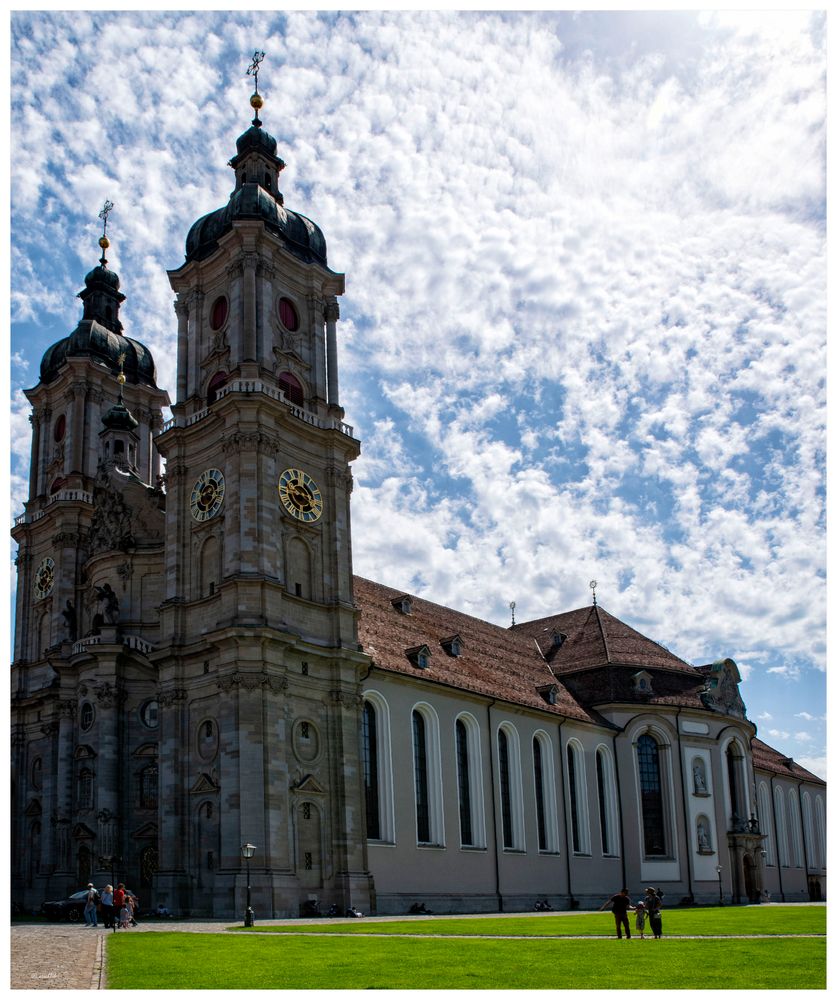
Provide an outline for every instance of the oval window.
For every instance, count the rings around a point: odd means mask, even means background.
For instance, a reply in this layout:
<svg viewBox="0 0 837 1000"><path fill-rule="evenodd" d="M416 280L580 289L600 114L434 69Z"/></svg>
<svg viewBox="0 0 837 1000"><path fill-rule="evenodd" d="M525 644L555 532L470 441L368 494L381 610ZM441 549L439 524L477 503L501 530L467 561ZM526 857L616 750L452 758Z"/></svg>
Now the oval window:
<svg viewBox="0 0 837 1000"><path fill-rule="evenodd" d="M86 732L92 727L95 716L94 707L88 702L84 702L81 707L80 714L80 726L82 730Z"/></svg>
<svg viewBox="0 0 837 1000"><path fill-rule="evenodd" d="M64 414L60 414L55 423L53 435L55 443L62 441L65 435L66 427L66 419Z"/></svg>
<svg viewBox="0 0 837 1000"><path fill-rule="evenodd" d="M144 703L140 710L140 715L142 723L148 728L153 729L158 727L158 702L152 699Z"/></svg>
<svg viewBox="0 0 837 1000"><path fill-rule="evenodd" d="M284 297L279 300L279 316L282 323L287 329L293 332L297 330L299 326L299 318L294 304L288 298Z"/></svg>
<svg viewBox="0 0 837 1000"><path fill-rule="evenodd" d="M213 330L219 330L226 322L228 315L228 302L226 296L219 296L213 303L210 314L210 325Z"/></svg>

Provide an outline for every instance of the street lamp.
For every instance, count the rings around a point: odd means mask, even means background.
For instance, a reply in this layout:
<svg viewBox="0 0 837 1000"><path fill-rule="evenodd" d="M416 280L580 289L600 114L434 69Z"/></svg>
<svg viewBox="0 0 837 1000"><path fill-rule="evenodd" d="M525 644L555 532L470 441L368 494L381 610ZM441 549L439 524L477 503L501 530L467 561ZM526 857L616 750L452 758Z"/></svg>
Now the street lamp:
<svg viewBox="0 0 837 1000"><path fill-rule="evenodd" d="M722 868L721 864L716 866L716 871L718 875L719 887L719 905L724 905L722 883L721 878Z"/></svg>
<svg viewBox="0 0 837 1000"><path fill-rule="evenodd" d="M254 924L254 914L251 905L250 865L250 860L255 853L256 847L249 842L241 846L241 856L246 860L247 880L247 906L244 923L245 927L252 927Z"/></svg>

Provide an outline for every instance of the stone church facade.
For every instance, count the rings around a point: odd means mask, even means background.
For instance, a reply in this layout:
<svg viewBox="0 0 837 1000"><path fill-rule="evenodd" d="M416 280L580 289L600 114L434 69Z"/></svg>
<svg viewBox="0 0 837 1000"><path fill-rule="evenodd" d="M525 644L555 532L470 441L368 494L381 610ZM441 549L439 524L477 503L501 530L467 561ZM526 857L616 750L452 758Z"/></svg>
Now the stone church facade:
<svg viewBox="0 0 837 1000"><path fill-rule="evenodd" d="M525 910L546 896L554 907L591 907L622 886L663 888L667 902L822 898L825 891L825 783L758 739L740 697L734 660L693 667L596 605L505 629L353 575L351 549L351 464L361 450L338 399L337 328L344 276L329 268L324 235L312 221L284 207L276 142L263 128L257 114L230 161L236 183L228 204L195 222L187 237L185 263L169 273L178 328L176 399L159 386L149 350L122 332L120 283L104 257L85 278L79 326L46 351L30 399L33 431L29 499L14 524L18 573L11 711L12 899L28 909L116 873L149 904L163 903L181 915L241 916L248 879L240 847L255 844L249 879L256 918L298 915L310 901L380 913L403 913L416 901L438 912Z"/></svg>

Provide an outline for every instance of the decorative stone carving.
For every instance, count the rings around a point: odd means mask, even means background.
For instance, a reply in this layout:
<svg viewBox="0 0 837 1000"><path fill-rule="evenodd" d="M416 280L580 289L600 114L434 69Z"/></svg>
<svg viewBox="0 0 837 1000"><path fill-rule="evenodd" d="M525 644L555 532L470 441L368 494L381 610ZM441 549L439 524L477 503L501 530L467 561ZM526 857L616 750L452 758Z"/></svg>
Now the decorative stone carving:
<svg viewBox="0 0 837 1000"><path fill-rule="evenodd" d="M157 697L158 702L161 707L169 707L177 703L185 701L187 697L187 693L185 689L179 688L176 688L165 691L159 691Z"/></svg>
<svg viewBox="0 0 837 1000"><path fill-rule="evenodd" d="M131 513L122 495L110 489L106 474L101 469L92 493L95 510L90 530L91 554L103 551L121 550L126 551L135 547L136 542L132 530Z"/></svg>
<svg viewBox="0 0 837 1000"><path fill-rule="evenodd" d="M110 584L106 582L104 585L95 587L95 600L100 609L100 614L97 614L94 619L94 626L97 618L101 616L102 620L100 624L108 624L112 625L117 623L119 618L119 604L118 599Z"/></svg>
<svg viewBox="0 0 837 1000"><path fill-rule="evenodd" d="M101 683L95 688L94 692L97 700L103 708L110 708L117 701L122 701L126 696L125 692L117 686L106 681Z"/></svg>
<svg viewBox="0 0 837 1000"><path fill-rule="evenodd" d="M219 689L227 693L234 687L238 687L248 691L252 691L260 689L267 689L276 693L287 690L288 682L287 677L277 677L264 672L254 673L244 673L238 671L228 674L218 679L217 684Z"/></svg>
<svg viewBox="0 0 837 1000"><path fill-rule="evenodd" d="M68 640L75 641L77 637L77 627L76 612L73 604L71 600L67 600L65 609L63 609L61 613L64 620L64 625L68 632Z"/></svg>

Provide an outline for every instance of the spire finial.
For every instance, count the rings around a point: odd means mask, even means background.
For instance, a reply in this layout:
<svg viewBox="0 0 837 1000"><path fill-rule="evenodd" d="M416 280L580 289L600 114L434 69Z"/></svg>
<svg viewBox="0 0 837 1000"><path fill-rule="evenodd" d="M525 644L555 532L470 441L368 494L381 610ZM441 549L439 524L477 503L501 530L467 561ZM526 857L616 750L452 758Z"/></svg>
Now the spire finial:
<svg viewBox="0 0 837 1000"><path fill-rule="evenodd" d="M511 622L512 628L515 624L515 614L516 602L512 601L508 604L511 611Z"/></svg>
<svg viewBox="0 0 837 1000"><path fill-rule="evenodd" d="M589 582L589 586L593 593L593 607L597 606L596 591L597 585L597 581L594 579Z"/></svg>
<svg viewBox="0 0 837 1000"><path fill-rule="evenodd" d="M126 377L124 373L124 369L125 353L123 352L118 355L117 359L120 370L117 379L119 386L119 395L118 400L119 404L123 404L122 388L126 381Z"/></svg>
<svg viewBox="0 0 837 1000"><path fill-rule="evenodd" d="M113 210L114 205L111 201L106 199L103 206L102 210L98 213L98 217L103 220L103 232L98 242L102 250L102 256L100 262L104 267L107 263L105 256L105 250L110 246L110 242L107 237L106 232L109 213Z"/></svg>
<svg viewBox="0 0 837 1000"><path fill-rule="evenodd" d="M256 113L251 123L256 127L260 127L262 123L258 117L258 113L264 102L258 91L258 76L260 65L266 55L263 51L255 50L252 59L251 63L247 70L247 76L254 76L254 81L255 87L254 92L250 99L250 103Z"/></svg>

